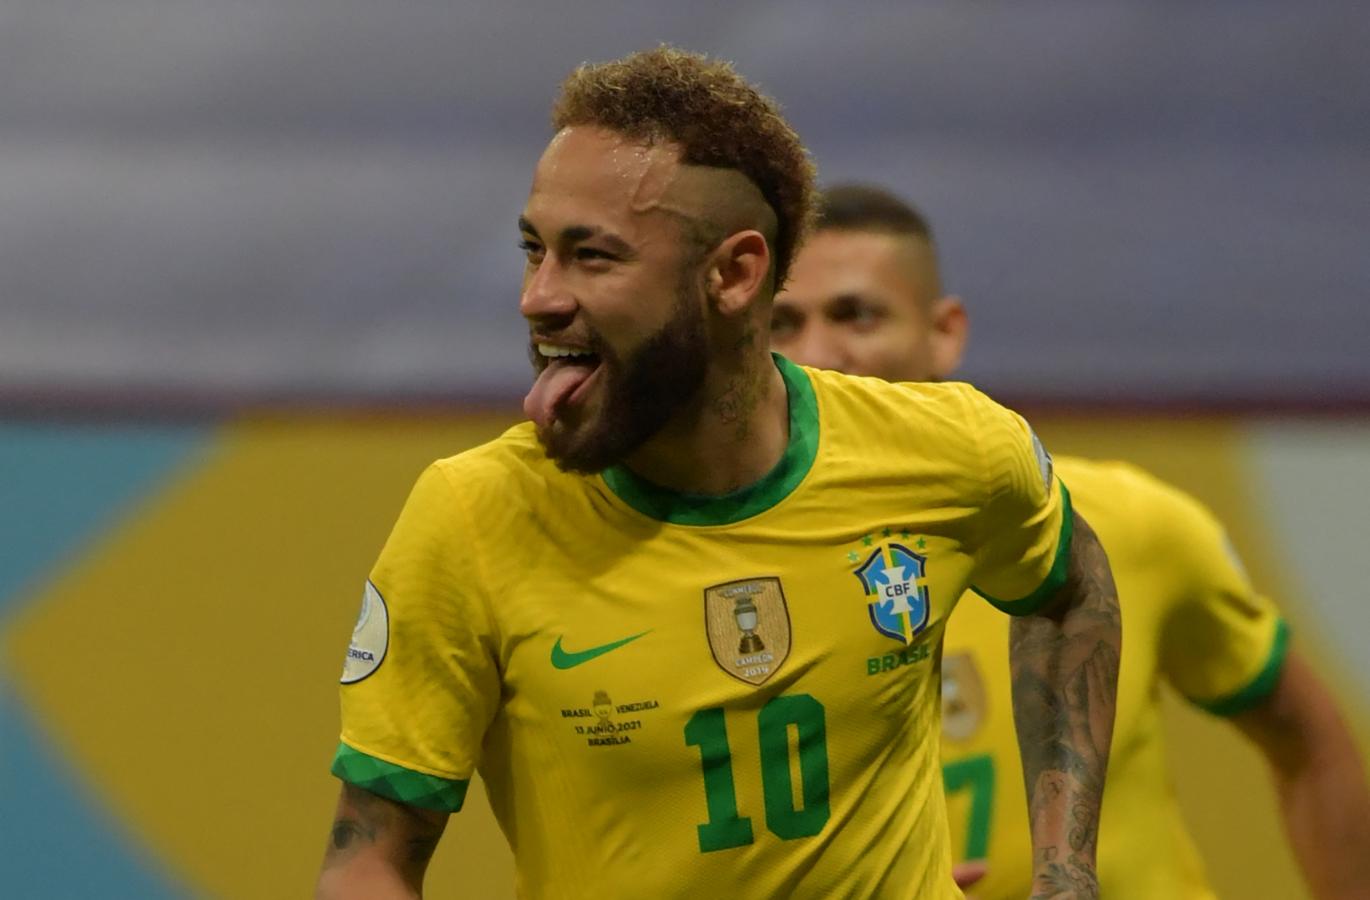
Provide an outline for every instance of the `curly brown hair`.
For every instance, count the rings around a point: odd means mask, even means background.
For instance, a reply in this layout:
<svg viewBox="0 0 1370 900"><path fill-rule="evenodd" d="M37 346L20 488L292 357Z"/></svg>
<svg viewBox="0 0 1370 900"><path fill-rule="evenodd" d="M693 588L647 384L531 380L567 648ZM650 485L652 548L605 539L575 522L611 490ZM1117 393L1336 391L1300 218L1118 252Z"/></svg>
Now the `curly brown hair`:
<svg viewBox="0 0 1370 900"><path fill-rule="evenodd" d="M558 130L573 125L594 125L649 143L668 140L682 147L682 163L738 170L756 185L776 216L777 228L773 250L776 289L783 284L796 249L813 224L816 172L805 146L781 114L778 104L742 78L729 63L665 46L604 63L580 65L564 81L552 112L552 125Z"/></svg>

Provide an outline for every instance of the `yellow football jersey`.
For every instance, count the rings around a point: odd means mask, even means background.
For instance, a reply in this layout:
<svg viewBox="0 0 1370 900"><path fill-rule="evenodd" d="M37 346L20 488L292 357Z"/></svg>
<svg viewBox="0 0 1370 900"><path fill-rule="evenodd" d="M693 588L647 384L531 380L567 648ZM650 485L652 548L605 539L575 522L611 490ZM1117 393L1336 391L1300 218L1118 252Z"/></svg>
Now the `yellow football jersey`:
<svg viewBox="0 0 1370 900"><path fill-rule="evenodd" d="M1286 651L1287 631L1274 606L1253 590L1218 522L1198 502L1130 465L1057 458L1056 472L1069 489L1074 506L1096 531L1106 549L1119 592L1124 634L1116 718L1100 830L1099 861L1102 895L1115 900L1194 900L1213 897L1196 851L1184 827L1164 764L1159 704L1160 684L1167 683L1195 704L1221 715L1239 712L1262 700L1273 687ZM971 890L981 900L1026 897L1030 881L1030 839L1011 709L1006 620L965 603L946 632L944 665L943 758L955 856L959 859L988 859L989 875Z"/></svg>
<svg viewBox="0 0 1370 900"><path fill-rule="evenodd" d="M1012 613L1032 611L1063 580L1071 518L1067 501L1051 482L1047 458L1024 421L965 385L899 385L804 369L776 357L789 395L789 446L775 469L754 486L724 497L685 497L646 483L620 467L591 478L560 472L546 457L527 423L482 447L436 463L419 480L370 577L343 675L341 744L332 769L341 779L404 802L444 810L459 809L472 770L479 770L514 854L518 893L531 897L956 898L939 762L939 647L947 615L970 584Z"/></svg>

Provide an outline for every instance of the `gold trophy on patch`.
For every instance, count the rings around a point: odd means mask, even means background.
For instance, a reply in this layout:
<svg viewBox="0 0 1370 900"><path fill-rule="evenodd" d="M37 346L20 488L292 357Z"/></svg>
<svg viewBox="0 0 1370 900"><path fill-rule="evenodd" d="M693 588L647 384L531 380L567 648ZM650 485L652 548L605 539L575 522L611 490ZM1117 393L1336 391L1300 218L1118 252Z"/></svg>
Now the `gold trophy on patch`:
<svg viewBox="0 0 1370 900"><path fill-rule="evenodd" d="M766 648L762 640L755 632L758 624L758 611L749 594L736 600L734 614L739 628L742 632L742 636L739 646L739 653L745 656L760 652Z"/></svg>
<svg viewBox="0 0 1370 900"><path fill-rule="evenodd" d="M599 720L599 724L592 728L598 733L604 735L612 734L615 730L615 725L612 718L614 708L611 699L605 690L597 690L594 695L592 703L592 711Z"/></svg>

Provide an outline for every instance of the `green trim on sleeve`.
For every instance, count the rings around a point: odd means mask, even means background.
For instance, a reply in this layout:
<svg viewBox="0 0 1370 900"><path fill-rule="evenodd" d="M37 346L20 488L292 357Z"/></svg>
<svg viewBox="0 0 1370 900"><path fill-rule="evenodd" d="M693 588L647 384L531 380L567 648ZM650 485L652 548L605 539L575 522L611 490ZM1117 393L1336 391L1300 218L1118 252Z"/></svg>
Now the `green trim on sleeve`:
<svg viewBox="0 0 1370 900"><path fill-rule="evenodd" d="M1274 637L1266 660L1259 672L1246 686L1224 697L1208 701L1193 701L1197 706L1215 715L1229 717L1248 711L1266 699L1275 688L1287 657L1290 633L1287 623L1282 618L1277 620Z"/></svg>
<svg viewBox="0 0 1370 900"><path fill-rule="evenodd" d="M414 771L369 755L340 742L331 766L331 772L341 780L383 797L408 805L444 812L456 812L462 808L469 782L465 780L453 780Z"/></svg>
<svg viewBox="0 0 1370 900"><path fill-rule="evenodd" d="M1055 554L1051 568L1039 586L1029 594L1016 600L1000 600L982 592L972 584L971 590L1001 611L1012 616L1031 615L1044 606L1066 581L1073 530L1073 508L1069 492L1059 475L1056 480L1060 490L1063 509L1061 525Z"/></svg>

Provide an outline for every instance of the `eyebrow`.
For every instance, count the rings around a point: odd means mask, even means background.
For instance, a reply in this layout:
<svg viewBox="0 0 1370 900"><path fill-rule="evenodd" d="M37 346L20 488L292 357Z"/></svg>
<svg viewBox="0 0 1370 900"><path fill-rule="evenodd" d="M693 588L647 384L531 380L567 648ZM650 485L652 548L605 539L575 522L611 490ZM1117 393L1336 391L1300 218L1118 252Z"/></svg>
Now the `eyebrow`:
<svg viewBox="0 0 1370 900"><path fill-rule="evenodd" d="M860 304L874 306L883 306L884 302L873 296L864 293L853 291L844 291L828 298L824 304L825 308L843 304Z"/></svg>
<svg viewBox="0 0 1370 900"><path fill-rule="evenodd" d="M604 243L609 250L623 256L636 255L631 245L621 237L602 228L584 225L571 225L562 229L557 242L566 246L573 245L594 238ZM525 216L520 215L518 219L519 229L541 240L539 232Z"/></svg>

